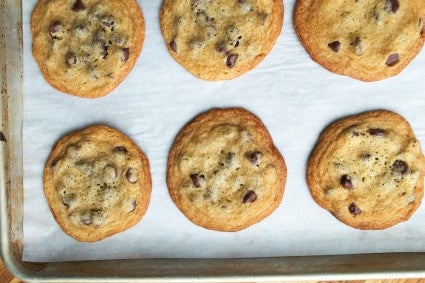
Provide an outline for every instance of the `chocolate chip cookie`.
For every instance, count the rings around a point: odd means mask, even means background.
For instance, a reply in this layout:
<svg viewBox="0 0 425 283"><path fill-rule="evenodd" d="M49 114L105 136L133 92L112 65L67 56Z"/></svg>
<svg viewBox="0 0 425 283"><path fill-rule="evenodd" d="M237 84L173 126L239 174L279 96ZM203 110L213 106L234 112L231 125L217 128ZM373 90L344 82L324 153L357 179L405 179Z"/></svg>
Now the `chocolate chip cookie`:
<svg viewBox="0 0 425 283"><path fill-rule="evenodd" d="M303 45L313 60L334 73L345 75L364 81L375 81L396 75L403 70L418 53L424 44L425 36L424 30L425 8L425 2L421 0L404 1L400 0L375 0L371 1L359 0L298 0L295 11L294 19L296 31Z"/></svg>
<svg viewBox="0 0 425 283"><path fill-rule="evenodd" d="M167 184L171 198L184 215L195 224L209 229L221 231L238 231L248 227L260 221L272 213L279 205L283 195L286 178L286 166L283 158L274 145L271 137L261 120L253 114L241 108L229 108L227 109L213 109L201 115L184 127L177 137L172 147L168 160Z"/></svg>
<svg viewBox="0 0 425 283"><path fill-rule="evenodd" d="M96 125L67 135L61 138L54 147L45 165L43 178L44 192L52 214L63 231L78 241L91 242L100 240L128 229L138 223L145 213L150 199L151 187L151 180L149 162L144 153L128 137L114 129L103 125Z"/></svg>
<svg viewBox="0 0 425 283"><path fill-rule="evenodd" d="M321 135L308 163L307 180L310 191L316 202L346 224L359 229L384 229L403 221L407 221L420 204L423 196L423 181L425 170L425 159L419 142L416 138L408 122L402 117L396 113L384 110L377 110L349 117L338 121L327 128Z"/></svg>
<svg viewBox="0 0 425 283"><path fill-rule="evenodd" d="M270 52L280 33L283 20L283 5L282 0L182 0L164 0L161 11L160 20L162 33L171 56L187 70L195 76L207 80L222 80L235 78L252 69L262 61L266 55Z"/></svg>
<svg viewBox="0 0 425 283"><path fill-rule="evenodd" d="M33 37L32 51L42 73L46 80L56 89L63 92L81 97L94 98L106 95L121 83L134 66L142 48L144 37L144 19L136 0L113 0L107 1L85 0L40 0L34 10L31 19L31 29Z"/></svg>

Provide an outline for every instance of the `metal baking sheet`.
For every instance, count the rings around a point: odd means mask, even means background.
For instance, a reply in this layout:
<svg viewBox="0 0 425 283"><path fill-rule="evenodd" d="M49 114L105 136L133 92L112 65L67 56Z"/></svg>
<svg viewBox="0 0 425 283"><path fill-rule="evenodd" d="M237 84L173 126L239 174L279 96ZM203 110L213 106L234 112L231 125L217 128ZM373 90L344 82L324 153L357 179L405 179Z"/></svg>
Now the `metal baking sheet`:
<svg viewBox="0 0 425 283"><path fill-rule="evenodd" d="M160 74L155 81L143 81L143 73L133 72L127 83L149 86L150 90L174 105L174 111L169 112L170 108L162 108L164 112L181 126L156 124L159 112L149 112L149 108L164 106L149 101L150 94L140 89L134 93L124 84L105 100L112 106L124 96L137 102L137 111L154 115L150 123L144 119L127 123L108 120L108 115L94 116L95 123L102 120L116 126L134 138L149 155L155 157L168 150L167 146L147 142L143 132L135 129L151 129L169 145L180 127L199 112L218 106L244 106L260 116L268 127L277 145L285 157L289 168L287 188L282 205L286 203L298 204L297 213L292 215L290 209L276 215L297 226L301 217L310 209L327 221L332 221L331 216L317 208L310 198L308 206L299 200L300 195L308 196L302 172L311 146L324 126L333 120L343 115L376 108L389 108L405 116L411 122L421 142L424 136L421 110L423 101L418 95L418 87L423 71L423 52L399 77L381 82L367 84L331 74L314 64L305 53L293 33L291 19L293 3L286 3L285 22L284 30L274 50L257 69L235 81L211 83L200 81L192 77L168 57L157 28L155 13L148 17L147 10L158 12L159 4L141 1L147 24L151 42L146 39L145 46L138 64L143 67L143 61L158 64L154 69ZM22 45L20 1L3 1L1 8L2 18L0 49L2 69L2 131L7 142L1 142L1 217L2 255L7 265L16 275L29 281L79 281L83 280L102 281L108 280L143 281L192 281L201 279L207 281L320 279L346 279L396 277L417 277L425 275L425 256L421 253L399 253L289 257L283 252L273 257L238 259L143 259L111 261L32 263L22 261L23 245L23 176L26 160L21 157L26 149L22 133L25 120L22 106L30 95L40 103L53 104L67 108L65 104L74 103L77 109L80 105L77 99L62 95L53 90L37 90L39 82L33 77L35 93L27 93L22 75L24 66ZM165 189L161 184L165 170L165 160L157 156L157 170L153 164L154 186ZM50 141L45 135L31 141L52 143L61 133L83 126L77 120L73 126L62 120L65 124ZM412 231L399 241L410 243L407 247L409 251L421 251L421 247L414 247L416 234ZM165 82L191 83L187 89L160 89ZM317 248L321 245L321 239L303 229L303 235L309 236ZM314 128L292 127L298 120L305 120L305 124L318 123ZM106 103L96 101L80 102L88 105L83 112ZM184 93L196 88L198 94L195 98ZM349 230L347 241L352 241L356 230ZM233 82L244 84L244 91L240 92ZM259 96L261 101L259 105L249 103ZM308 82L299 80L301 69L305 78ZM304 158L296 158L299 151L304 151ZM314 227L326 227L319 220ZM399 233L397 228L386 236ZM421 218L420 210L414 215ZM296 244L303 245L304 238ZM320 84L327 77L327 84ZM402 251L391 247L390 251ZM168 60L164 66L161 60Z"/></svg>

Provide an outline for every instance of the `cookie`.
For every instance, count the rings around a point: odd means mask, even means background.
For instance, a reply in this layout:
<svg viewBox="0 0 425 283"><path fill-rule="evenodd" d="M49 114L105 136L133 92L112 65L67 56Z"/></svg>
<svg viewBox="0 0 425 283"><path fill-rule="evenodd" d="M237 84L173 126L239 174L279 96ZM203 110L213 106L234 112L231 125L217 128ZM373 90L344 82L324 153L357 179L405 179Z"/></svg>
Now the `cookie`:
<svg viewBox="0 0 425 283"><path fill-rule="evenodd" d="M109 93L122 82L134 66L142 48L144 37L144 19L136 0L113 0L107 1L85 0L40 0L34 9L31 19L31 28L33 39L32 49L33 55L44 77L50 85L62 92L82 97L91 98L101 97Z"/></svg>
<svg viewBox="0 0 425 283"><path fill-rule="evenodd" d="M102 125L97 125L63 136L54 147L45 165L43 178L44 192L51 211L55 219L63 231L78 241L91 242L100 240L128 229L138 223L146 212L150 198L152 184L148 159L132 140L115 129Z"/></svg>
<svg viewBox="0 0 425 283"><path fill-rule="evenodd" d="M421 0L400 1L396 0L375 0L371 1L361 0L298 0L295 11L294 22L296 31L303 45L313 60L332 72L343 75L349 76L362 81L375 81L394 76L401 72L418 53L424 44L425 36L424 30L425 8L425 2Z"/></svg>
<svg viewBox="0 0 425 283"><path fill-rule="evenodd" d="M160 17L161 30L169 52L174 59L193 75L199 78L207 80L225 80L237 77L252 69L261 62L271 50L281 31L283 20L283 5L282 0L221 0L217 1L207 0L164 0L161 10Z"/></svg>
<svg viewBox="0 0 425 283"><path fill-rule="evenodd" d="M238 231L248 227L260 221L272 213L279 205L283 196L286 179L286 166L283 158L273 143L272 139L266 128L259 118L246 110L239 108L229 108L227 109L213 109L199 116L183 128L176 138L169 155L167 170L167 183L170 195L175 204L186 217L195 224L208 229L223 231Z"/></svg>
<svg viewBox="0 0 425 283"><path fill-rule="evenodd" d="M423 181L425 170L425 159L419 142L416 138L408 122L401 116L393 112L384 110L377 110L364 113L339 120L327 128L321 135L308 163L307 180L311 195L318 204L330 212L342 222L355 228L375 230L388 228L400 222L408 220L420 204L423 196Z"/></svg>

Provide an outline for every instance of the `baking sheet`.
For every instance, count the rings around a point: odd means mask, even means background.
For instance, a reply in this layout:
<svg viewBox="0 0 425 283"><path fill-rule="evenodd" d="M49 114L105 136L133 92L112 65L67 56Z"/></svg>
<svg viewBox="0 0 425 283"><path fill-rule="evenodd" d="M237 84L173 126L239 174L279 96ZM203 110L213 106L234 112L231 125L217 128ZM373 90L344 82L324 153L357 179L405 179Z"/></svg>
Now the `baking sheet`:
<svg viewBox="0 0 425 283"><path fill-rule="evenodd" d="M425 145L425 101L422 84L425 72L425 55L424 51L397 77L378 82L366 83L330 73L312 61L299 42L293 29L292 16L295 0L285 1L285 17L283 30L273 50L257 68L239 78L230 81L208 82L197 79L188 73L169 56L160 33L158 17L161 1L139 1L145 17L146 35L143 51L134 69L123 83L107 97L91 100L74 97L60 93L46 83L31 55L31 39L29 20L36 0L23 1L24 61L24 193L24 244L23 261L58 261L133 258L232 257L252 257L418 251L425 251L425 203L421 205L409 221L382 231L360 231L342 224L312 200L305 181L305 170L308 157L321 131L331 122L343 116L374 109L390 109L403 115L411 124L421 143ZM180 213L169 197L165 181L167 155L174 138L180 129L196 115L212 107L244 107L256 114L263 120L288 166L288 178L282 203L274 213L263 221L241 232L231 233L211 231L195 226ZM150 160L153 183L152 197L148 210L142 221L130 230L96 243L79 243L62 232L52 217L44 197L42 187L42 169L51 149L59 137L73 130L97 123L103 123L113 126L129 136L142 148Z"/></svg>

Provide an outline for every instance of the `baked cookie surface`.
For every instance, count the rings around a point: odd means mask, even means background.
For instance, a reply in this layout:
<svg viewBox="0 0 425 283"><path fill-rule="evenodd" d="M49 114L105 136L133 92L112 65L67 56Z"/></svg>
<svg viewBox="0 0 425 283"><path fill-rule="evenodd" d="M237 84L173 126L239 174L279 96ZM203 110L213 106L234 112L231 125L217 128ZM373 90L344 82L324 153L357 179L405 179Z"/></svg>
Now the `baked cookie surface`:
<svg viewBox="0 0 425 283"><path fill-rule="evenodd" d="M164 0L161 10L160 18L161 30L168 49L172 57L188 71L198 78L209 80L222 80L235 78L252 69L262 61L266 55L270 52L280 33L283 21L283 4L281 0Z"/></svg>
<svg viewBox="0 0 425 283"><path fill-rule="evenodd" d="M113 0L109 1L87 0L40 0L34 10L31 19L31 28L33 39L32 49L33 55L45 79L56 89L63 92L81 97L94 98L106 95L121 83L134 66L142 48L144 37L144 19L136 0Z"/></svg>
<svg viewBox="0 0 425 283"><path fill-rule="evenodd" d="M318 204L330 212L341 221L353 227L361 229L384 229L403 221L407 221L420 204L423 196L423 181L425 170L425 159L420 145L407 121L396 113L384 110L378 110L364 113L339 120L331 125L322 133L316 146L309 159L307 173L307 181L312 196Z"/></svg>
<svg viewBox="0 0 425 283"><path fill-rule="evenodd" d="M149 203L152 185L150 172L149 161L143 152L128 137L114 129L101 125L96 125L67 135L61 138L54 147L45 165L43 178L44 192L51 211L55 219L64 232L79 241L91 242L100 240L128 229L138 223L146 212Z"/></svg>
<svg viewBox="0 0 425 283"><path fill-rule="evenodd" d="M171 198L184 215L196 225L209 229L221 231L238 231L248 227L260 221L272 213L279 205L283 195L286 178L286 166L283 158L274 145L271 137L261 120L253 114L241 108L230 108L228 109L213 109L201 115L184 127L177 137L173 145L168 159L167 184Z"/></svg>
<svg viewBox="0 0 425 283"><path fill-rule="evenodd" d="M403 70L418 53L424 44L425 36L424 30L425 8L425 2L421 0L374 0L370 1L362 0L298 0L295 11L294 18L295 29L303 45L314 61L331 71L335 73L352 77L364 81L375 81L396 75Z"/></svg>

